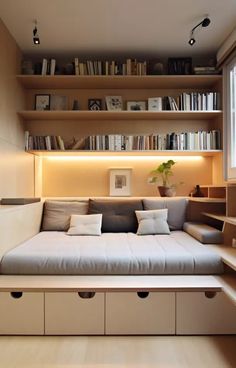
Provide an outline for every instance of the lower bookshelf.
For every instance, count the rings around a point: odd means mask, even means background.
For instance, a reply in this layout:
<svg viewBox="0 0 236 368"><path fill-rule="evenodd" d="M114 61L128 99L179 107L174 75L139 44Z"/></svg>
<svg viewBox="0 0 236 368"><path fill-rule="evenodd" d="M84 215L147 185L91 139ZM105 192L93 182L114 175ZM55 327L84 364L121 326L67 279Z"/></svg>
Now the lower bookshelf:
<svg viewBox="0 0 236 368"><path fill-rule="evenodd" d="M128 151L124 150L120 151L96 150L53 150L49 151L45 150L29 150L25 152L27 152L39 156L112 156L170 156L215 156L221 154L222 150L194 150L189 151L185 150L136 150Z"/></svg>

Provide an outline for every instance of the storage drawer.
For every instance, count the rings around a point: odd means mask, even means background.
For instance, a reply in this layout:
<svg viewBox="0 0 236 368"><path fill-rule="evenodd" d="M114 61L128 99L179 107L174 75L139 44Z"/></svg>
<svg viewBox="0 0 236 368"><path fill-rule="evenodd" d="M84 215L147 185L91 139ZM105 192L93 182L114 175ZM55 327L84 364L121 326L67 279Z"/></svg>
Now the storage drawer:
<svg viewBox="0 0 236 368"><path fill-rule="evenodd" d="M79 335L83 334L87 335L92 334L94 335L99 334L104 334L104 293L95 293L61 292L57 293L45 293L45 334L54 335L54 334L67 335Z"/></svg>
<svg viewBox="0 0 236 368"><path fill-rule="evenodd" d="M176 326L176 334L236 334L236 308L223 292L214 293L210 292L181 292L177 292L176 309L177 307L176 319L177 317Z"/></svg>
<svg viewBox="0 0 236 368"><path fill-rule="evenodd" d="M44 293L18 292L0 292L0 334L7 334L40 335L44 334Z"/></svg>
<svg viewBox="0 0 236 368"><path fill-rule="evenodd" d="M110 293L106 293L106 321L105 330L106 334L175 334L175 297L174 293L166 292L138 292L112 292Z"/></svg>

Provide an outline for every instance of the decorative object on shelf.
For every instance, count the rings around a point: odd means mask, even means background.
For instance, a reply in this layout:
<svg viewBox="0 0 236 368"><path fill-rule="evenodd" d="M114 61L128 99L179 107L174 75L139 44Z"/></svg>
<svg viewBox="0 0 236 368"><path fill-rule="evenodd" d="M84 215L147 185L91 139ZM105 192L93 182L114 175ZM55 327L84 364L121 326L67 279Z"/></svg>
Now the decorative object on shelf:
<svg viewBox="0 0 236 368"><path fill-rule="evenodd" d="M50 95L48 94L36 94L35 97L35 110L41 111L46 110L50 110Z"/></svg>
<svg viewBox="0 0 236 368"><path fill-rule="evenodd" d="M39 45L40 44L40 40L37 27L37 20L34 21L33 37L33 42L35 45Z"/></svg>
<svg viewBox="0 0 236 368"><path fill-rule="evenodd" d="M22 67L21 65L22 70L22 74L27 75L32 75L34 74L34 70L33 63L31 60L23 60L22 63Z"/></svg>
<svg viewBox="0 0 236 368"><path fill-rule="evenodd" d="M196 42L194 35L195 30L199 27L202 26L200 27L204 28L208 27L211 22L208 16L206 16L203 20L194 27L193 27L191 31L190 36L189 42L188 42L190 46L193 46Z"/></svg>
<svg viewBox="0 0 236 368"><path fill-rule="evenodd" d="M128 101L127 104L127 110L130 111L142 111L146 110L146 101Z"/></svg>
<svg viewBox="0 0 236 368"><path fill-rule="evenodd" d="M202 191L201 190L200 185L196 185L194 190L190 193L190 196L195 197L204 197L204 195Z"/></svg>
<svg viewBox="0 0 236 368"><path fill-rule="evenodd" d="M132 169L130 168L111 168L110 171L110 190L109 195L112 196L130 196L131 194L131 181Z"/></svg>
<svg viewBox="0 0 236 368"><path fill-rule="evenodd" d="M92 111L98 111L102 110L102 99L97 99L93 98L95 99L88 99L88 109Z"/></svg>
<svg viewBox="0 0 236 368"><path fill-rule="evenodd" d="M192 74L192 59L191 57L187 57L185 58L169 58L168 61L168 74L173 75L187 75Z"/></svg>
<svg viewBox="0 0 236 368"><path fill-rule="evenodd" d="M162 61L158 59L153 59L155 60L149 60L148 63L148 74L151 75L163 75L164 73L164 65Z"/></svg>
<svg viewBox="0 0 236 368"><path fill-rule="evenodd" d="M176 162L172 160L168 160L167 162L162 162L157 168L152 171L151 172L151 179L148 183L155 183L159 182L163 185L158 186L158 189L161 197L165 197L166 196L170 197L175 196L177 184L171 184L170 181L170 176L173 176L172 166L176 164ZM178 184L182 184L182 181L181 183Z"/></svg>
<svg viewBox="0 0 236 368"><path fill-rule="evenodd" d="M72 110L79 110L79 101L78 100L74 100L73 103Z"/></svg>
<svg viewBox="0 0 236 368"><path fill-rule="evenodd" d="M151 98L148 98L148 110L151 111L162 111L162 97L155 97Z"/></svg>
<svg viewBox="0 0 236 368"><path fill-rule="evenodd" d="M120 96L106 96L105 99L108 112L109 111L122 111L122 105L123 105L122 101L122 97Z"/></svg>
<svg viewBox="0 0 236 368"><path fill-rule="evenodd" d="M67 96L52 95L51 98L50 110L56 111L61 110L67 110L68 108L68 100Z"/></svg>

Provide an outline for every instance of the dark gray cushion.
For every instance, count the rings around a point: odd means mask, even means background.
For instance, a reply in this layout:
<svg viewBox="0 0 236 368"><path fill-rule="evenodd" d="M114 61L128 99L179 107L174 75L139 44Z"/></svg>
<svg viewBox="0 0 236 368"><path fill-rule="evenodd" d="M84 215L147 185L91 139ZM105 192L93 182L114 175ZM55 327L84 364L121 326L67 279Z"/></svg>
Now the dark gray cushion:
<svg viewBox="0 0 236 368"><path fill-rule="evenodd" d="M185 221L183 228L185 232L192 236L199 241L204 244L219 244L223 243L223 233L220 231L208 225L202 223L186 222Z"/></svg>
<svg viewBox="0 0 236 368"><path fill-rule="evenodd" d="M102 232L112 232L116 233L121 232L130 232L137 233L138 224L137 219L135 213L136 210L143 210L142 200L98 200L90 199L88 213L91 214L103 214L102 223Z"/></svg>

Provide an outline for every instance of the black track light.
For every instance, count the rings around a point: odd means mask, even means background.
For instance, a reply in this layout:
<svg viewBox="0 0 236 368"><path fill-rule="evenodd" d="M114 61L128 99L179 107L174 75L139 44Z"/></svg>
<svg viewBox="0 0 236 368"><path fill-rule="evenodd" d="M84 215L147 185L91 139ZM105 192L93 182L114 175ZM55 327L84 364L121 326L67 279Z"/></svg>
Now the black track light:
<svg viewBox="0 0 236 368"><path fill-rule="evenodd" d="M190 38L188 42L189 44L189 45L193 46L194 45L196 41L194 35L195 30L199 27L201 26L205 28L206 27L208 27L211 22L209 17L208 16L206 17L191 30Z"/></svg>
<svg viewBox="0 0 236 368"><path fill-rule="evenodd" d="M40 41L38 33L37 25L37 21L34 22L35 26L33 30L33 42L35 45L39 45L40 43Z"/></svg>

